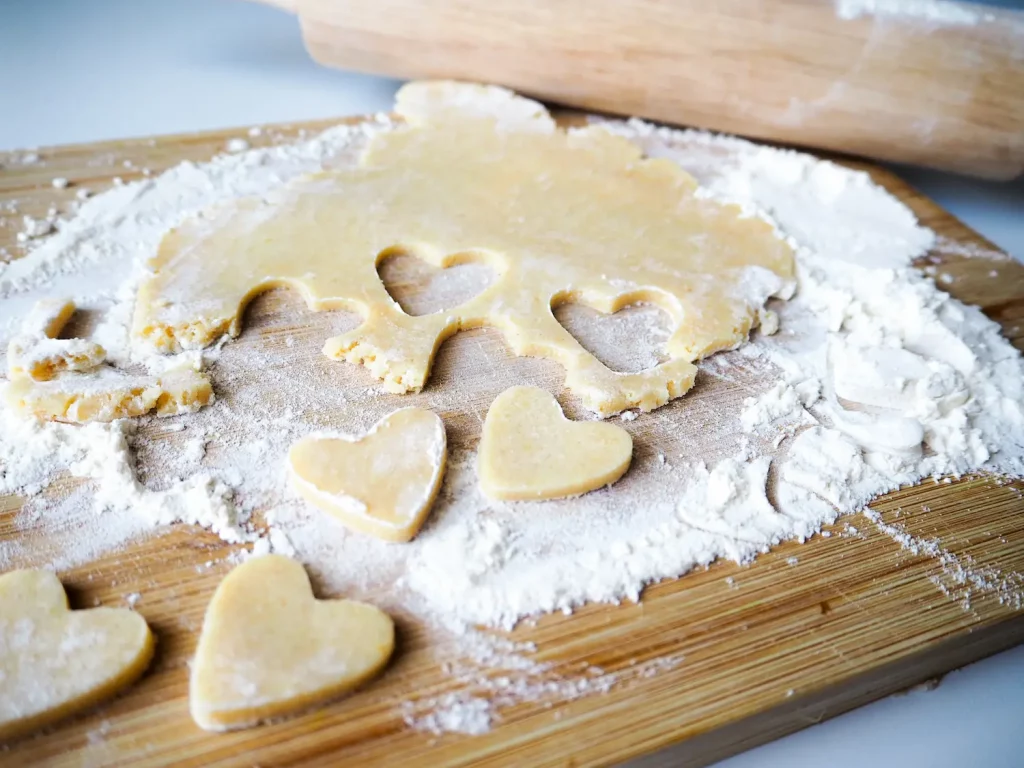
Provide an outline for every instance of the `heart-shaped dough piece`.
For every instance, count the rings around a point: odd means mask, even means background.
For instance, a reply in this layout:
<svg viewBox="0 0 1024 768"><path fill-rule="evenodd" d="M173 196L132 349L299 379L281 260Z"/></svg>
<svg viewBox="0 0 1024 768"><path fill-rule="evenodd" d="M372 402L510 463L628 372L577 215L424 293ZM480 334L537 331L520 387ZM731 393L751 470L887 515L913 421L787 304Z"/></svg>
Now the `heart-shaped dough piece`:
<svg viewBox="0 0 1024 768"><path fill-rule="evenodd" d="M103 607L71 611L62 584L52 572L39 570L18 570L0 576L0 741L30 732L108 697L135 681L148 666L154 652L154 639L145 620L132 610Z"/></svg>
<svg viewBox="0 0 1024 768"><path fill-rule="evenodd" d="M446 460L446 437L444 425L436 414L420 408L404 408L384 417L364 436L311 435L292 445L288 456L289 473L295 488L309 503L333 515L350 528L391 541L403 542L412 539L422 526L440 487Z"/></svg>
<svg viewBox="0 0 1024 768"><path fill-rule="evenodd" d="M370 605L349 600L315 600L307 574L301 564L283 556L271 555L250 559L233 570L218 587L207 610L191 672L190 709L194 721L204 729L218 731L248 727L269 719L297 712L347 692L374 676L385 666L394 649L394 627L389 615Z"/></svg>
<svg viewBox="0 0 1024 768"><path fill-rule="evenodd" d="M626 472L631 462L632 442L630 434L618 426L601 422L573 422L566 418L554 397L544 390L527 386L517 386L504 391L494 400L486 416L479 451L479 478L483 492L491 498L507 500L533 500L558 498L579 495L616 481Z"/></svg>

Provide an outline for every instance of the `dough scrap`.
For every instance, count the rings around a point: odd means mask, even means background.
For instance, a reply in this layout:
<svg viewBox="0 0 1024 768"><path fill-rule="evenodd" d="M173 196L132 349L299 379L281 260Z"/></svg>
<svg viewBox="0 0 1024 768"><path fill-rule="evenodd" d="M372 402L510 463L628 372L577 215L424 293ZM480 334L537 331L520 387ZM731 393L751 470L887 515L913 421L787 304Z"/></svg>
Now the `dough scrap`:
<svg viewBox="0 0 1024 768"><path fill-rule="evenodd" d="M213 401L214 395L210 381L204 376L188 368L174 369L160 376L129 375L102 365L107 354L101 346L85 339L57 339L77 308L72 301L63 299L46 299L37 302L23 322L21 332L8 344L8 368L10 383L3 387L3 397L8 406L40 419L79 423L106 422L153 413L162 417L195 411Z"/></svg>
<svg viewBox="0 0 1024 768"><path fill-rule="evenodd" d="M250 559L233 570L218 587L207 610L192 667L190 686L190 711L195 722L205 730L221 731L252 726L268 719L294 713L348 692L382 671L394 649L394 627L389 615L370 605L349 600L316 600L302 564L277 554Z"/></svg>
<svg viewBox="0 0 1024 768"><path fill-rule="evenodd" d="M213 401L214 395L209 379L189 369L176 370L157 376L128 376L108 367L89 373L65 373L49 381L36 381L27 377L14 378L5 388L4 397L9 407L42 419L77 423L110 421L153 413L159 416L170 416L193 412Z"/></svg>
<svg viewBox="0 0 1024 768"><path fill-rule="evenodd" d="M527 386L516 386L504 391L494 400L485 418L479 450L478 474L482 490L490 498L506 500L537 500L576 496L617 481L629 468L632 455L632 441L628 432L614 424L599 422L573 422L566 418L554 397L545 390Z"/></svg>
<svg viewBox="0 0 1024 768"><path fill-rule="evenodd" d="M23 322L19 334L10 341L7 353L8 373L11 378L26 376L39 381L51 380L62 371L87 371L95 368L105 361L106 353L102 346L84 339L57 339L77 308L72 301L61 299L45 299L36 303Z"/></svg>
<svg viewBox="0 0 1024 768"><path fill-rule="evenodd" d="M58 578L51 572L39 570L18 570L0 576L0 740L7 740L33 731L105 699L134 682L148 666L154 652L154 639L145 620L132 610L102 607L85 610L69 610L66 594Z"/></svg>
<svg viewBox="0 0 1024 768"><path fill-rule="evenodd" d="M315 435L304 438L291 447L288 459L289 473L295 488L309 503L334 516L349 528L390 541L403 542L411 540L419 531L439 491L446 461L446 433L441 419L431 411L418 408L406 408L394 412L378 421L369 432L358 438L329 435Z"/></svg>
<svg viewBox="0 0 1024 768"><path fill-rule="evenodd" d="M267 199L244 199L197 217L168 233L149 265L152 274L139 290L132 334L162 351L201 347L228 333L239 334L242 309L257 294L281 284L296 288L312 310L351 309L364 317L362 326L326 341L324 354L367 366L391 393L421 390L440 343L459 330L486 325L500 329L514 354L547 357L565 366L567 387L589 408L606 416L634 406L650 411L692 387L695 359L740 344L758 321L765 299L793 291L793 252L766 221L744 215L739 208L696 195L697 181L667 159L644 159L635 145L598 127L565 131L557 128L542 106L499 88L428 82L408 84L398 93L397 108L408 124L373 136L357 167L322 172L298 179ZM635 374L611 372L556 321L551 307L576 300L605 313L645 300L663 308L674 325L665 363ZM451 310L415 317L405 314L387 292L377 274L377 264L394 253L412 254L439 268L475 260L490 265L496 280L478 295Z"/></svg>

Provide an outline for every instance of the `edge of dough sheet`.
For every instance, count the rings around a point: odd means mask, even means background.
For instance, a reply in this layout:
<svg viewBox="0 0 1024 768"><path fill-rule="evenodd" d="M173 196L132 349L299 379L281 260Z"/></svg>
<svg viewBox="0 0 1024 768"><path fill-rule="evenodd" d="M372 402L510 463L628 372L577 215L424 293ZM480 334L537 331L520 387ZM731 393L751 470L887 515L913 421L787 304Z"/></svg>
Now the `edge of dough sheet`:
<svg viewBox="0 0 1024 768"><path fill-rule="evenodd" d="M371 137L356 164L294 179L269 199L244 198L170 230L149 262L150 276L140 285L132 332L134 340L164 351L207 346L223 333L240 334L245 305L259 293L284 285L296 290L312 311L348 309L363 316L359 327L324 341L326 356L367 367L390 393L419 391L428 380L437 349L452 334L484 325L497 328L514 354L551 359L564 368L564 384L591 410L605 418L631 408L654 410L691 389L698 359L746 343L752 330L772 315L763 305L770 298L791 297L796 283L794 250L769 219L699 192L697 180L674 162L644 155L638 145L597 125L563 131L540 104L501 88L448 82L417 82L402 87L395 108L406 121ZM667 312L673 327L666 345L667 360L641 372L613 372L554 319L553 307L567 301L582 303L602 313L613 313L634 302L651 302ZM380 281L376 268L385 256L400 250L441 268L469 260L490 264L497 277L482 292L446 312L412 316L403 312ZM493 182L523 186L515 196L498 195L496 208L456 227L458 196L480 191L466 180L488 171L510 174ZM210 255L231 247L248 267L209 274ZM428 196L437 210L425 214L416 203L417 184L427 177L448 188ZM281 259L282 246L308 237L300 259ZM346 237L351 249L336 255L323 243ZM324 231L322 206L330 206L337 234ZM336 259L341 275L315 269L328 259ZM464 158L465 162L436 165L445 152ZM526 224L520 228L506 226L517 211ZM553 169L549 176L532 173L534 164ZM551 205L576 212L565 216L549 211ZM628 235L639 227L643 238Z"/></svg>

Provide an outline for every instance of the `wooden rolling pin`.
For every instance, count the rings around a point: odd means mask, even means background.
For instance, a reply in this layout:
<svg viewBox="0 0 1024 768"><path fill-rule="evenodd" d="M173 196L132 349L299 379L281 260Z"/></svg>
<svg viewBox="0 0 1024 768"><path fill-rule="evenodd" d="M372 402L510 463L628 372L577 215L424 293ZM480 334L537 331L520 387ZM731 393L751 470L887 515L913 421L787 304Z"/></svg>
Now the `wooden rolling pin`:
<svg viewBox="0 0 1024 768"><path fill-rule="evenodd" d="M319 63L406 78L446 78L498 83L543 100L581 108L652 119L998 179L1012 179L1024 173L1024 12L944 0L608 0L267 0L298 14L307 48Z"/></svg>

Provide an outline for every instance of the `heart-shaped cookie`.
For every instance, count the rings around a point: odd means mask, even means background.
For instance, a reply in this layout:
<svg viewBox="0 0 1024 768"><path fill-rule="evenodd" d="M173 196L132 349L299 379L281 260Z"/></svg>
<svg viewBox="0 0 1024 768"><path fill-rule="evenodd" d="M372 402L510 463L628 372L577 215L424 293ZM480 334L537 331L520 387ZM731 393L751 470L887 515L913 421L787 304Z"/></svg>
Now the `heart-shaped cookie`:
<svg viewBox="0 0 1024 768"><path fill-rule="evenodd" d="M62 584L52 572L38 570L18 570L0 576L0 741L30 732L108 697L136 680L144 671L153 655L154 640L145 620L132 610L101 607L92 609L71 611Z"/></svg>
<svg viewBox="0 0 1024 768"><path fill-rule="evenodd" d="M550 393L534 387L518 386L504 391L494 400L486 416L479 451L479 478L483 492L491 498L507 500L551 499L579 495L616 481L625 473L631 463L632 441L629 433L617 426L601 422L573 422L565 417L558 403Z"/></svg>
<svg viewBox="0 0 1024 768"><path fill-rule="evenodd" d="M289 473L295 488L308 502L338 518L345 526L391 541L410 541L420 529L440 488L446 460L446 436L443 423L435 413L419 408L404 408L384 417L364 436L311 435L291 446L288 459Z"/></svg>
<svg viewBox="0 0 1024 768"><path fill-rule="evenodd" d="M348 600L316 600L303 565L283 556L269 555L251 559L234 569L218 587L207 610L192 667L190 686L190 710L194 721L204 729L218 731L248 727L269 719L301 711L355 688L378 673L386 664L394 648L394 626L389 616L371 605Z"/></svg>

